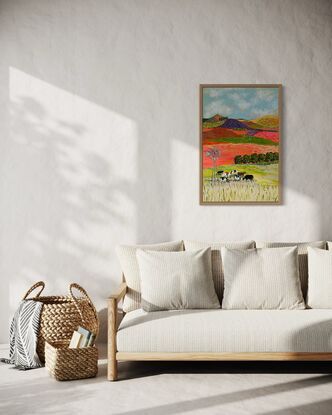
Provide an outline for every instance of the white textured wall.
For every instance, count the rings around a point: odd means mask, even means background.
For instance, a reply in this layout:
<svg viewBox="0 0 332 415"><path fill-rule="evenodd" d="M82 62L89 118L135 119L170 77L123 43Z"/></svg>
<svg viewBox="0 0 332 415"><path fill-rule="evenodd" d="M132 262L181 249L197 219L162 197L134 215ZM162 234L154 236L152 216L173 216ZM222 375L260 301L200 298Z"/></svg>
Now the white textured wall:
<svg viewBox="0 0 332 415"><path fill-rule="evenodd" d="M27 1L1 0L0 5L0 114L1 162L0 212L1 230L0 341L5 341L9 316L26 287L39 279L47 281L48 293L63 293L70 281L78 281L90 292L99 309L105 308L105 298L119 280L119 269L114 253L116 243L151 242L182 238L211 240L242 239L305 240L332 238L332 1L290 1L222 0L111 1L105 0ZM241 206L207 207L198 205L199 148L198 83L282 83L284 87L283 169L284 185L284 204L280 206Z"/></svg>

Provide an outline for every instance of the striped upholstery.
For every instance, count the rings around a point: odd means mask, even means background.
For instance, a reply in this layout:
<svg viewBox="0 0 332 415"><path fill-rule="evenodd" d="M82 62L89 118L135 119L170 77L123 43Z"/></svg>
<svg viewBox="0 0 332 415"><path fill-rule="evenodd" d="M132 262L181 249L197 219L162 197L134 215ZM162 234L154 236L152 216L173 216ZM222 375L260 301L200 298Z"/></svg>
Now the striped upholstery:
<svg viewBox="0 0 332 415"><path fill-rule="evenodd" d="M305 309L305 304L302 295L298 269L297 251L297 247L271 248L245 250L222 248L221 252L224 269L224 277L225 285L222 309Z"/></svg>
<svg viewBox="0 0 332 415"><path fill-rule="evenodd" d="M185 250L196 250L211 247L212 267L212 272L215 289L219 299L220 303L222 302L224 286L223 268L222 266L221 253L220 249L224 247L232 249L247 249L255 247L255 241L235 242L204 242L184 240Z"/></svg>
<svg viewBox="0 0 332 415"><path fill-rule="evenodd" d="M312 308L324 309L325 308L332 309L332 252L323 250L321 249L308 247L308 263L309 275L308 286L307 305Z"/></svg>
<svg viewBox="0 0 332 415"><path fill-rule="evenodd" d="M183 251L183 241L178 241L174 242L168 242L159 244L147 245L121 245L116 247L116 250L120 263L128 288L127 294L124 299L123 310L126 312L132 311L141 307L141 299L140 284L139 269L136 257L136 253L137 249L157 251Z"/></svg>
<svg viewBox="0 0 332 415"><path fill-rule="evenodd" d="M322 249L326 249L326 241L317 241L313 242L256 242L256 248L274 248L281 247L298 246L299 273L303 296L305 299L307 295L308 283L308 261L307 250L308 246L314 247Z"/></svg>
<svg viewBox="0 0 332 415"><path fill-rule="evenodd" d="M136 310L125 315L117 335L117 348L121 352L231 352L332 352L332 310L222 310L197 310L163 311L151 313L147 313L142 310Z"/></svg>
<svg viewBox="0 0 332 415"><path fill-rule="evenodd" d="M179 309L197 309L220 308L220 304L214 288L211 266L211 251L209 247L205 249L196 251L170 252L161 252L137 250L137 259L139 266L141 282L141 295L142 299L141 303L142 307L145 311L151 311Z"/></svg>

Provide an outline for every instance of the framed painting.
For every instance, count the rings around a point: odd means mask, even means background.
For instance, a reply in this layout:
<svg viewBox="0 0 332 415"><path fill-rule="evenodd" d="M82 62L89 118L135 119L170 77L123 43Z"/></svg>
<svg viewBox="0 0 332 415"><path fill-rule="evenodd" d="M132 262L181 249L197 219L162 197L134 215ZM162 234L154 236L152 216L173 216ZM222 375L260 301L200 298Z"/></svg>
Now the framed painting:
<svg viewBox="0 0 332 415"><path fill-rule="evenodd" d="M200 203L205 205L220 204L281 204L281 159L280 154L281 134L281 85L273 84L208 84L200 86Z"/></svg>

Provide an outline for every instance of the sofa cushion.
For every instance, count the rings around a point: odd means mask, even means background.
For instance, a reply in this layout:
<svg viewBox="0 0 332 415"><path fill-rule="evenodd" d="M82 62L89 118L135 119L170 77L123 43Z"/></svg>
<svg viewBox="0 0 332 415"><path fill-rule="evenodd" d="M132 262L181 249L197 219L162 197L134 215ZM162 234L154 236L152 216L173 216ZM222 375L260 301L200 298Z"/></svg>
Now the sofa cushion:
<svg viewBox="0 0 332 415"><path fill-rule="evenodd" d="M304 309L305 305L301 290L298 268L297 247L287 247L285 248L269 248L245 250L222 248L222 258L224 269L224 280L225 287L222 308L227 309Z"/></svg>
<svg viewBox="0 0 332 415"><path fill-rule="evenodd" d="M297 246L298 250L299 268L299 273L301 284L302 291L304 299L305 299L307 295L308 281L308 263L307 250L308 246L314 247L322 249L326 249L326 241L302 242L264 242L256 241L256 248L275 248L282 247Z"/></svg>
<svg viewBox="0 0 332 415"><path fill-rule="evenodd" d="M139 269L136 254L137 249L157 251L183 251L183 241L177 241L175 242L170 242L148 245L120 245L116 247L116 250L120 263L128 288L127 294L124 299L123 309L126 313L141 307L141 299L140 284Z"/></svg>
<svg viewBox="0 0 332 415"><path fill-rule="evenodd" d="M184 242L185 250L193 250L202 249L210 247L211 248L212 268L212 272L215 289L219 299L220 303L222 302L224 287L223 267L222 266L221 252L220 250L224 247L234 249L249 249L255 247L255 241L233 242L204 242L185 240Z"/></svg>
<svg viewBox="0 0 332 415"><path fill-rule="evenodd" d="M332 352L332 310L320 310L316 309L296 310L219 310L195 310L165 311L150 313L138 310L126 314L120 325L117 335L117 347L120 352L227 352L231 353L262 352Z"/></svg>
<svg viewBox="0 0 332 415"><path fill-rule="evenodd" d="M308 263L309 277L308 284L307 305L312 308L325 308L332 309L332 252L316 248L308 247Z"/></svg>
<svg viewBox="0 0 332 415"><path fill-rule="evenodd" d="M197 309L220 308L220 304L214 288L211 266L211 251L209 247L205 249L196 251L170 252L161 252L137 250L137 258L140 272L141 294L141 306L146 311L150 311L180 309Z"/></svg>

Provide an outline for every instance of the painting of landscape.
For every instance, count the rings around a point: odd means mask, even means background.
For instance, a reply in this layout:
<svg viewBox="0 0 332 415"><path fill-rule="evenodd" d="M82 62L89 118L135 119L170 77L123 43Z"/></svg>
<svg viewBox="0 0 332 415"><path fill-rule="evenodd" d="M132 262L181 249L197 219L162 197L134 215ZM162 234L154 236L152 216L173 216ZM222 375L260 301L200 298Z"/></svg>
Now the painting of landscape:
<svg viewBox="0 0 332 415"><path fill-rule="evenodd" d="M280 105L281 85L201 85L201 204L250 203L259 203L280 204L280 159L279 155L280 137Z"/></svg>

